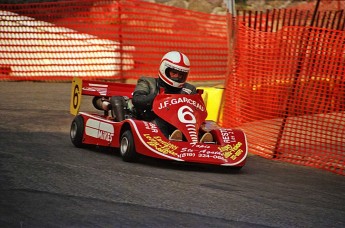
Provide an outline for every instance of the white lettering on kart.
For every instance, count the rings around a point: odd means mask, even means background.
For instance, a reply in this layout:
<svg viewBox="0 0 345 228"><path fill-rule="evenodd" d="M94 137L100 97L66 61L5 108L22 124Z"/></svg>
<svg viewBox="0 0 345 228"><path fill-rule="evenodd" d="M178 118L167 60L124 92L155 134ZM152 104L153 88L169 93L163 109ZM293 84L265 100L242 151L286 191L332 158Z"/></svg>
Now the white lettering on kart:
<svg viewBox="0 0 345 228"><path fill-rule="evenodd" d="M221 128L218 130L220 130L222 138L225 144L226 143L232 143L236 142L236 137L235 139L234 132L232 130L228 129L225 129Z"/></svg>
<svg viewBox="0 0 345 228"><path fill-rule="evenodd" d="M220 160L225 161L227 160L224 157L223 153L220 151L211 151L204 149L205 150L200 150L198 156L198 157L203 158L211 158Z"/></svg>
<svg viewBox="0 0 345 228"><path fill-rule="evenodd" d="M114 135L114 129L113 125L108 123L103 122L91 118L87 120L85 127L85 134L89 136L94 138L98 138L106 141L111 142Z"/></svg>
<svg viewBox="0 0 345 228"><path fill-rule="evenodd" d="M195 144L197 145L193 145L193 147L198 148L209 149L210 147L210 145L204 144Z"/></svg>
<svg viewBox="0 0 345 228"><path fill-rule="evenodd" d="M86 91L97 92L102 96L106 96L107 92L108 85L98 84L96 84L90 83L89 86L83 87L82 90Z"/></svg>
<svg viewBox="0 0 345 228"><path fill-rule="evenodd" d="M192 140L192 145L197 143L198 141L197 131L196 128L195 123L196 125L196 119L193 113L193 109L191 107L187 106L184 106L180 107L177 114L178 114L178 118L182 124L183 123L187 125L186 126L188 130L188 132Z"/></svg>
<svg viewBox="0 0 345 228"><path fill-rule="evenodd" d="M182 148L180 154L178 156L179 158L190 157L195 157L196 155L193 151L193 149L187 148Z"/></svg>
<svg viewBox="0 0 345 228"><path fill-rule="evenodd" d="M179 98L174 98L170 100L170 103L166 100L160 103L158 109L162 109L172 105L175 105L181 103L186 103L191 105L202 111L205 111L205 109L204 105L201 104L196 102L195 100L187 98L188 97L183 97Z"/></svg>
<svg viewBox="0 0 345 228"><path fill-rule="evenodd" d="M158 130L157 125L153 124L155 123L148 122L144 122L145 128L145 129L149 130L154 133L158 133Z"/></svg>
<svg viewBox="0 0 345 228"><path fill-rule="evenodd" d="M180 158L189 157L195 157L196 155L196 153L199 158L209 158L216 159L224 161L226 161L226 159L224 157L222 152L220 151L210 151L207 149L197 150L199 149L193 148L195 149L185 148L181 148L181 151L178 157Z"/></svg>

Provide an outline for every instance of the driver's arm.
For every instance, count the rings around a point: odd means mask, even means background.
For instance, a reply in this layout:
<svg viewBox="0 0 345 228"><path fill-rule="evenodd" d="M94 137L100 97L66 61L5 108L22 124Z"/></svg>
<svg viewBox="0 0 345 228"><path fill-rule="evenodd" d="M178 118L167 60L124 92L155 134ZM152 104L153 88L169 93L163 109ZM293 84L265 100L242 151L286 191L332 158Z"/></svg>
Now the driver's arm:
<svg viewBox="0 0 345 228"><path fill-rule="evenodd" d="M143 110L141 111L147 110L151 110L153 101L156 95L154 92L155 88L152 88L152 85L146 80L142 78L139 78L136 87L133 94L132 102L134 106L137 110Z"/></svg>

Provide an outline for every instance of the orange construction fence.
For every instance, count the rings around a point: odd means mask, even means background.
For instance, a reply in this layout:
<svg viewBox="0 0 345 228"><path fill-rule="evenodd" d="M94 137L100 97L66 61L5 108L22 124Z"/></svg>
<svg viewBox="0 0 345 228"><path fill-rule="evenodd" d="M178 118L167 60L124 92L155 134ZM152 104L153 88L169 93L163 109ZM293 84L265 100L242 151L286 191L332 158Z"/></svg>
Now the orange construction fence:
<svg viewBox="0 0 345 228"><path fill-rule="evenodd" d="M0 5L0 37L0 79L13 80L65 80L77 76L91 78L103 78L118 80L136 79L143 75L157 76L160 59L167 51L178 50L185 53L191 59L191 66L190 81L224 80L227 67L227 60L228 54L226 28L226 17L190 11L182 9L143 1L133 0L103 1L91 0L27 4L10 4Z"/></svg>
<svg viewBox="0 0 345 228"><path fill-rule="evenodd" d="M250 28L239 23L234 55L236 60L232 72L227 79L224 110L223 124L227 126L238 126L245 130L248 137L251 152L269 158L273 158L298 164L325 169L345 176L345 36L345 32L335 30L313 27L287 26L276 32L263 32Z"/></svg>
<svg viewBox="0 0 345 228"><path fill-rule="evenodd" d="M241 127L248 136L250 152L265 157L328 170L345 176L345 56L344 9L330 13L324 12L316 14L317 22L313 27L308 27L311 13L280 11L266 14L256 13L261 22L251 18L247 19L248 13L238 17L238 25L233 27L228 45L227 17L200 13L137 0L98 1L94 0L81 0L32 4L10 4L0 5L0 80L69 80L75 76L91 78L118 80L136 79L143 75L156 76L160 59L164 53L176 48L188 55L191 60L192 68L189 80L202 82L217 81L225 81L223 127ZM332 1L326 0L323 6ZM296 16L296 20L288 19Z"/></svg>

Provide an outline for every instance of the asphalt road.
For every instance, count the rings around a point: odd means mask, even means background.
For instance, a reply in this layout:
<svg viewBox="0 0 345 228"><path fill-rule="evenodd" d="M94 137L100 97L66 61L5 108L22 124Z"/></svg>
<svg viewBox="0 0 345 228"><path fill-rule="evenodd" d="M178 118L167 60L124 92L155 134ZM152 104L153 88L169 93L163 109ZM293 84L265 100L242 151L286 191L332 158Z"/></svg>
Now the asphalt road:
<svg viewBox="0 0 345 228"><path fill-rule="evenodd" d="M321 170L268 160L257 156L250 156L246 165L239 173L216 167L187 165L150 159L143 159L137 163L124 163L119 155L109 150L98 148L77 149L73 146L69 138L69 128L73 117L69 113L70 83L18 82L0 82L0 227L314 227L345 227L345 177ZM81 109L88 110L91 106L89 100L85 99Z"/></svg>

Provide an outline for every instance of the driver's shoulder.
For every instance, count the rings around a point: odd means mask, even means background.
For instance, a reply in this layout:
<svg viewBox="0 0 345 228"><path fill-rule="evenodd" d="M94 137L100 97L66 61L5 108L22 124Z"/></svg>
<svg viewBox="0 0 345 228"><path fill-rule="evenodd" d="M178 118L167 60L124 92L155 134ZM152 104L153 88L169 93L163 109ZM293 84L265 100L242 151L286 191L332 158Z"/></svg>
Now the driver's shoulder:
<svg viewBox="0 0 345 228"><path fill-rule="evenodd" d="M146 76L141 76L138 80L138 84L141 83L146 83L150 85L150 87L156 86L156 81L157 79L152 77Z"/></svg>
<svg viewBox="0 0 345 228"><path fill-rule="evenodd" d="M152 77L149 77L143 76L138 79L136 87L134 92L143 91L147 94L156 94L157 88L157 79Z"/></svg>
<svg viewBox="0 0 345 228"><path fill-rule="evenodd" d="M195 86L191 84L186 82L185 84L184 82L184 85L182 89L183 91L189 94L195 94L197 91Z"/></svg>
<svg viewBox="0 0 345 228"><path fill-rule="evenodd" d="M155 82L157 79L153 77L147 76L140 76L140 79L139 77L138 81L142 81Z"/></svg>

